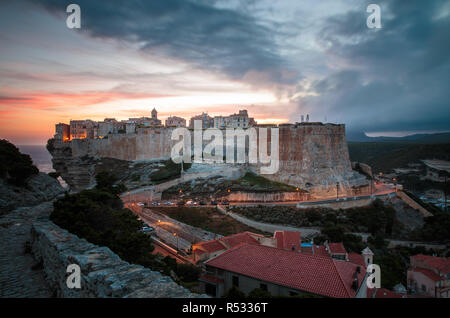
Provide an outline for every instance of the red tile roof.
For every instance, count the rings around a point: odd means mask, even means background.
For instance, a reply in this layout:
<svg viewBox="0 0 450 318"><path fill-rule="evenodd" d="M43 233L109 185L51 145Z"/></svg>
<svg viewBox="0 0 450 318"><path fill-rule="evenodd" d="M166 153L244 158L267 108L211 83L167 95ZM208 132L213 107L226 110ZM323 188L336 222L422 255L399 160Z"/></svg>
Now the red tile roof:
<svg viewBox="0 0 450 318"><path fill-rule="evenodd" d="M446 279L444 277L440 277L439 275L432 271L427 269L419 268L415 268L411 270L414 272L417 272L422 274L424 275L433 281L436 282Z"/></svg>
<svg viewBox="0 0 450 318"><path fill-rule="evenodd" d="M412 258L413 258L417 261L421 261L429 265L430 266L435 268L439 270L444 274L446 274L450 272L450 259L448 258L444 258L438 257L419 254L411 257Z"/></svg>
<svg viewBox="0 0 450 318"><path fill-rule="evenodd" d="M290 231L275 231L274 236L275 240L276 238L277 248L293 250L292 249L293 246L295 250L301 250L301 234L300 232Z"/></svg>
<svg viewBox="0 0 450 318"><path fill-rule="evenodd" d="M298 253L276 248L259 245L243 244L233 248L206 262L207 265L284 286L314 294L330 297L343 298L354 297L357 292L351 288L353 280L353 276L358 266L349 262L311 255L302 253ZM358 280L360 286L363 282L363 278L365 274L365 268L360 267L360 274L358 274Z"/></svg>
<svg viewBox="0 0 450 318"><path fill-rule="evenodd" d="M332 254L346 254L347 252L343 244L344 243L329 243L328 246Z"/></svg>
<svg viewBox="0 0 450 318"><path fill-rule="evenodd" d="M228 248L231 248L236 246L242 243L253 244L260 244L258 240L253 237L255 236L260 237L264 237L261 235L249 232L242 232L244 233L240 233L224 237L221 238L220 241L225 244Z"/></svg>
<svg viewBox="0 0 450 318"><path fill-rule="evenodd" d="M307 254L329 258L331 258L331 256L323 245L317 246L319 245L315 245L312 247L303 247L301 248L301 252Z"/></svg>
<svg viewBox="0 0 450 318"><path fill-rule="evenodd" d="M242 243L255 244L259 244L259 241L253 237L263 237L262 235L249 232L243 232L237 234L228 236L215 240L207 241L195 244L193 247L198 254L202 254L201 250L205 253L211 253L219 251L228 249L238 245Z"/></svg>
<svg viewBox="0 0 450 318"><path fill-rule="evenodd" d="M199 249L207 253L210 253L226 249L226 247L217 240L212 240L210 241L202 242L194 245L193 247L196 252L199 253L197 249Z"/></svg>
<svg viewBox="0 0 450 318"><path fill-rule="evenodd" d="M362 255L355 253L349 253L348 256L349 261L354 264L356 264L360 266L366 267L365 260L364 262L364 257Z"/></svg>

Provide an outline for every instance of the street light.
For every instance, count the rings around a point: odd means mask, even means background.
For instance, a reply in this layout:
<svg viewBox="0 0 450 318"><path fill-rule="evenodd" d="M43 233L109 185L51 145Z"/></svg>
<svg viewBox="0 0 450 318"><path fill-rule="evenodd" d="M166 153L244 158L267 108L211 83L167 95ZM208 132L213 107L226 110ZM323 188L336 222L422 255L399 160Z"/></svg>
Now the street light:
<svg viewBox="0 0 450 318"><path fill-rule="evenodd" d="M338 202L339 196L339 191L338 193L339 189L339 182L336 182L336 190L337 190L336 195L336 199Z"/></svg>

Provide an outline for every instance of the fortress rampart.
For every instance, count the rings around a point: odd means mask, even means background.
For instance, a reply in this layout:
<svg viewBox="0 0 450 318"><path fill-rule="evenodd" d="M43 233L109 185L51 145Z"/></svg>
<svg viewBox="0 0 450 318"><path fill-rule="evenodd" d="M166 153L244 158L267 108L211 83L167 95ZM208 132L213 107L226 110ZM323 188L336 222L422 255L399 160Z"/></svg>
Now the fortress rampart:
<svg viewBox="0 0 450 318"><path fill-rule="evenodd" d="M279 126L279 169L276 174L263 175L269 179L300 187L308 191L315 197L328 197L337 193L341 195L355 195L367 188L367 181L365 177L352 170L345 135L345 124L302 123L300 124L284 124ZM123 134L109 134L108 138L98 139L77 139L64 143L55 138L52 151L54 168L64 177L64 172L69 173L77 161L75 170L79 169L88 158L112 158L127 161L169 159L172 147L177 141L170 140L174 128L161 127L138 129L135 133ZM93 171L88 165L85 170L77 172L92 175ZM258 173L262 164L251 165L249 166ZM267 148L270 152L270 126L269 128ZM203 140L204 145L210 142ZM223 130L224 139L226 134ZM87 158L83 162L82 158Z"/></svg>

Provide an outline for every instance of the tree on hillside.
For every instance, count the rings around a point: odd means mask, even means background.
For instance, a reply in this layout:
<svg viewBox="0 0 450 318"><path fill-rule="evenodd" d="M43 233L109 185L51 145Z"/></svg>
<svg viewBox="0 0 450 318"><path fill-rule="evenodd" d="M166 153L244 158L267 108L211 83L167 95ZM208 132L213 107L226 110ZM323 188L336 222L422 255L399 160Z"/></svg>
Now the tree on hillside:
<svg viewBox="0 0 450 318"><path fill-rule="evenodd" d="M19 149L13 144L6 140L0 140L0 178L5 179L8 183L19 186L24 186L29 177L33 175L38 174L39 170L34 166L31 158L29 155L20 153Z"/></svg>

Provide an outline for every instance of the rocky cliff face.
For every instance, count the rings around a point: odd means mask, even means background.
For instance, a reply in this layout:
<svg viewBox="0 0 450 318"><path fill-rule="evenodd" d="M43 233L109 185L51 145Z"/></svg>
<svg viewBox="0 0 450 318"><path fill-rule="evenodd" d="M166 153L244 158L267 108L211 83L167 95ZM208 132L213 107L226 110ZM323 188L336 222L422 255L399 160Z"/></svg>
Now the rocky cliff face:
<svg viewBox="0 0 450 318"><path fill-rule="evenodd" d="M43 202L50 201L54 199L65 192L57 180L44 173L40 173L30 177L25 186L16 186L9 184L3 179L0 178L0 211L4 213L15 209L19 207L23 207L34 206Z"/></svg>
<svg viewBox="0 0 450 318"><path fill-rule="evenodd" d="M270 179L299 187L310 192L312 197L320 198L334 196L338 190L340 196L367 193L368 185L366 178L352 169L345 137L345 125L305 123L293 125L282 125L279 129L279 170L276 174L264 176ZM82 189L93 185L95 176L99 166L112 166L115 172L124 173L128 170L134 169L132 161L141 160L149 160L168 159L174 142L170 140L172 130L164 128L150 130L145 134L130 134L110 135L108 139L86 140L75 140L69 143L60 144L49 141L49 150L53 157L53 167L74 190ZM105 158L109 158L109 162L105 164Z"/></svg>
<svg viewBox="0 0 450 318"><path fill-rule="evenodd" d="M368 185L366 178L352 169L345 135L345 125L307 123L306 124L281 126L279 130L279 158L280 162L278 173L271 175L263 175L269 179L300 187L310 192L312 196L317 198L335 196L338 190L340 195L353 195L363 193Z"/></svg>
<svg viewBox="0 0 450 318"><path fill-rule="evenodd" d="M130 189L137 186L150 185L151 181L149 177L151 173L158 169L161 164L159 160L148 162L143 162L127 160L106 156L111 155L115 155L108 152L105 156L95 152L87 151L91 144L85 140L82 147L86 147L86 151L79 149L80 143L75 143L55 144L53 139L50 139L47 147L52 156L53 167L61 176L69 186L71 191L77 191L94 187L96 183L95 176L100 172L107 171L112 173ZM121 150L117 150L116 156L122 158L119 154Z"/></svg>

